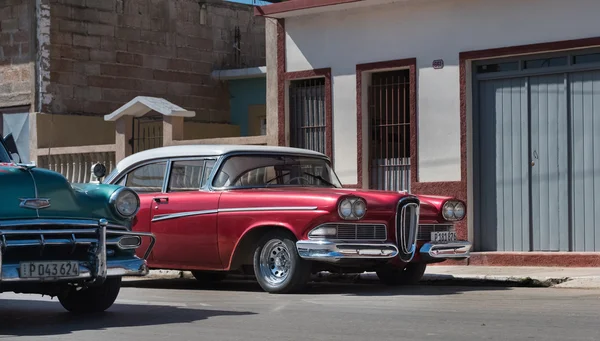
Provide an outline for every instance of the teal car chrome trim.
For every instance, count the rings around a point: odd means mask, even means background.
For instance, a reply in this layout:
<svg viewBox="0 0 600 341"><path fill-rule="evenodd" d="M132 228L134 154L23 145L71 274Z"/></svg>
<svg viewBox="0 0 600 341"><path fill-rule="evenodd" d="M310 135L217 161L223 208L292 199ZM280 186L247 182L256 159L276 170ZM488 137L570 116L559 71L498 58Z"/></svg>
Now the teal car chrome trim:
<svg viewBox="0 0 600 341"><path fill-rule="evenodd" d="M59 226L88 227L94 227L98 226L98 220L65 219L29 219L25 220L0 220L0 233L3 227L11 227L34 226ZM108 223L107 226L109 228L114 228L128 230L127 226L121 225Z"/></svg>
<svg viewBox="0 0 600 341"><path fill-rule="evenodd" d="M145 276L150 272L145 260L139 259L122 259L108 262L106 266L106 277L135 276ZM20 265L16 263L1 264L0 274L2 274L1 279L2 282L35 282L39 280L32 278L19 278ZM60 280L85 280L93 278L93 272L90 266L87 262L79 262L79 276L67 277L60 277Z"/></svg>
<svg viewBox="0 0 600 341"><path fill-rule="evenodd" d="M162 221L164 220L201 215L210 214L222 213L229 212L237 212L260 211L308 211L315 210L318 208L315 206L293 206L289 207L257 207L235 208L214 209L210 210L191 211L168 214L157 215L153 217L152 222Z"/></svg>
<svg viewBox="0 0 600 341"><path fill-rule="evenodd" d="M154 246L156 240L153 234L149 233L107 229L108 223L106 219L100 219L96 224L96 228L86 228L35 230L0 230L0 281L41 281L41 279L33 278L20 278L19 273L19 264L3 264L3 255L8 249L26 246L39 246L42 252L45 246L56 245L70 245L74 246L84 244L92 247L88 261L79 261L81 272L76 278L91 278L89 285L101 285L107 277L112 275L108 269L112 269L112 273L127 272L128 275L147 275L147 260ZM150 237L151 241L143 258L134 257L127 260L108 260L106 245L112 245L112 241L106 238L110 235L127 236ZM40 236L34 243L31 239L11 240L5 237L24 236L34 236ZM52 239L57 235L71 235L71 239ZM88 235L92 238L78 239L76 235ZM128 264L129 267L122 268L121 264ZM131 265L136 265L136 270L132 270ZM120 238L115 242L118 246ZM70 279L61 277L60 279Z"/></svg>
<svg viewBox="0 0 600 341"><path fill-rule="evenodd" d="M44 198L19 198L20 202L19 206L23 208L36 209L42 209L47 208L51 206L50 199Z"/></svg>

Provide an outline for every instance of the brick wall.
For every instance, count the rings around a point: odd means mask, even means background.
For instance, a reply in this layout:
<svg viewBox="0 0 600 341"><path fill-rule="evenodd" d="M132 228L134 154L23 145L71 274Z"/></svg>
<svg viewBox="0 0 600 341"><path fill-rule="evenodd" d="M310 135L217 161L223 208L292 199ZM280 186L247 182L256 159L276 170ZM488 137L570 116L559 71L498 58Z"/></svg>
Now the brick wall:
<svg viewBox="0 0 600 341"><path fill-rule="evenodd" d="M49 93L44 94L47 112L68 113L107 114L138 95L163 97L187 109L196 111L196 120L207 122L229 122L229 95L226 85L211 78L212 69L225 65L236 65L228 61L241 59L245 63L264 64L264 21L253 18L252 7L212 0L201 3L196 0L50 0L50 82ZM239 58L234 54L235 26L243 27L241 44L245 58ZM250 45L249 36L257 37L258 45Z"/></svg>
<svg viewBox="0 0 600 341"><path fill-rule="evenodd" d="M0 0L0 107L7 107L25 105L31 104L33 87L32 83L33 79L32 74L31 56L34 49L32 42L32 24L33 10L32 1L26 0Z"/></svg>

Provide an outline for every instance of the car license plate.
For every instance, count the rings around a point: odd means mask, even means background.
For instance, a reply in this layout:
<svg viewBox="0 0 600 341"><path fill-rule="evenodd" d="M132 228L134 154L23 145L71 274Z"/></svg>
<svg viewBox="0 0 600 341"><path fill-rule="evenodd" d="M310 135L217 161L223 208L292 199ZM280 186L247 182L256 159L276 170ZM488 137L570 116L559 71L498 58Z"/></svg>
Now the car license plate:
<svg viewBox="0 0 600 341"><path fill-rule="evenodd" d="M456 241L457 237L456 236L456 232L445 231L443 232L431 232L431 241L434 242L447 242Z"/></svg>
<svg viewBox="0 0 600 341"><path fill-rule="evenodd" d="M45 262L24 262L20 263L20 278L49 278L72 277L79 276L79 262L75 261L49 261Z"/></svg>

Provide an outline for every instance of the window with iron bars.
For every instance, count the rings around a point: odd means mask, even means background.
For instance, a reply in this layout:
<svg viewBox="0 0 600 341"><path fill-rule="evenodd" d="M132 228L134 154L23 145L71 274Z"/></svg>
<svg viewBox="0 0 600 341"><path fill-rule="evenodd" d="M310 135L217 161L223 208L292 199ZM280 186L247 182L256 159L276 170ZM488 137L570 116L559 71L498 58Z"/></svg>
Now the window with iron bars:
<svg viewBox="0 0 600 341"><path fill-rule="evenodd" d="M293 147L309 149L326 154L326 118L325 95L325 78L314 78L312 79L294 80L290 82L289 91L289 110L290 146Z"/></svg>
<svg viewBox="0 0 600 341"><path fill-rule="evenodd" d="M410 82L408 70L397 70L393 71L373 73L371 77L371 83L368 90L369 130L370 134L369 145L369 188L374 189L397 191L404 190L410 191L410 124Z"/></svg>

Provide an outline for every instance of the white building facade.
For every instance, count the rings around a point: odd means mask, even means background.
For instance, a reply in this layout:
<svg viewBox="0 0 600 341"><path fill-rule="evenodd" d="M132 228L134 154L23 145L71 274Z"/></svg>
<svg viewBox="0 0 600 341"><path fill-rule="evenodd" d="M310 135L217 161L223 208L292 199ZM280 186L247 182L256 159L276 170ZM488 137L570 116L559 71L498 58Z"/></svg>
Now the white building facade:
<svg viewBox="0 0 600 341"><path fill-rule="evenodd" d="M256 13L270 18L267 24L267 134L273 143L319 150L329 155L342 182L349 187L401 190L422 194L453 195L468 202L468 219L459 226L459 235L470 238L478 252L544 254L549 252L560 257L582 252L586 263L600 265L600 170L600 75L600 29L597 18L600 2L595 0L505 0L397 0L292 0L257 8Z"/></svg>

